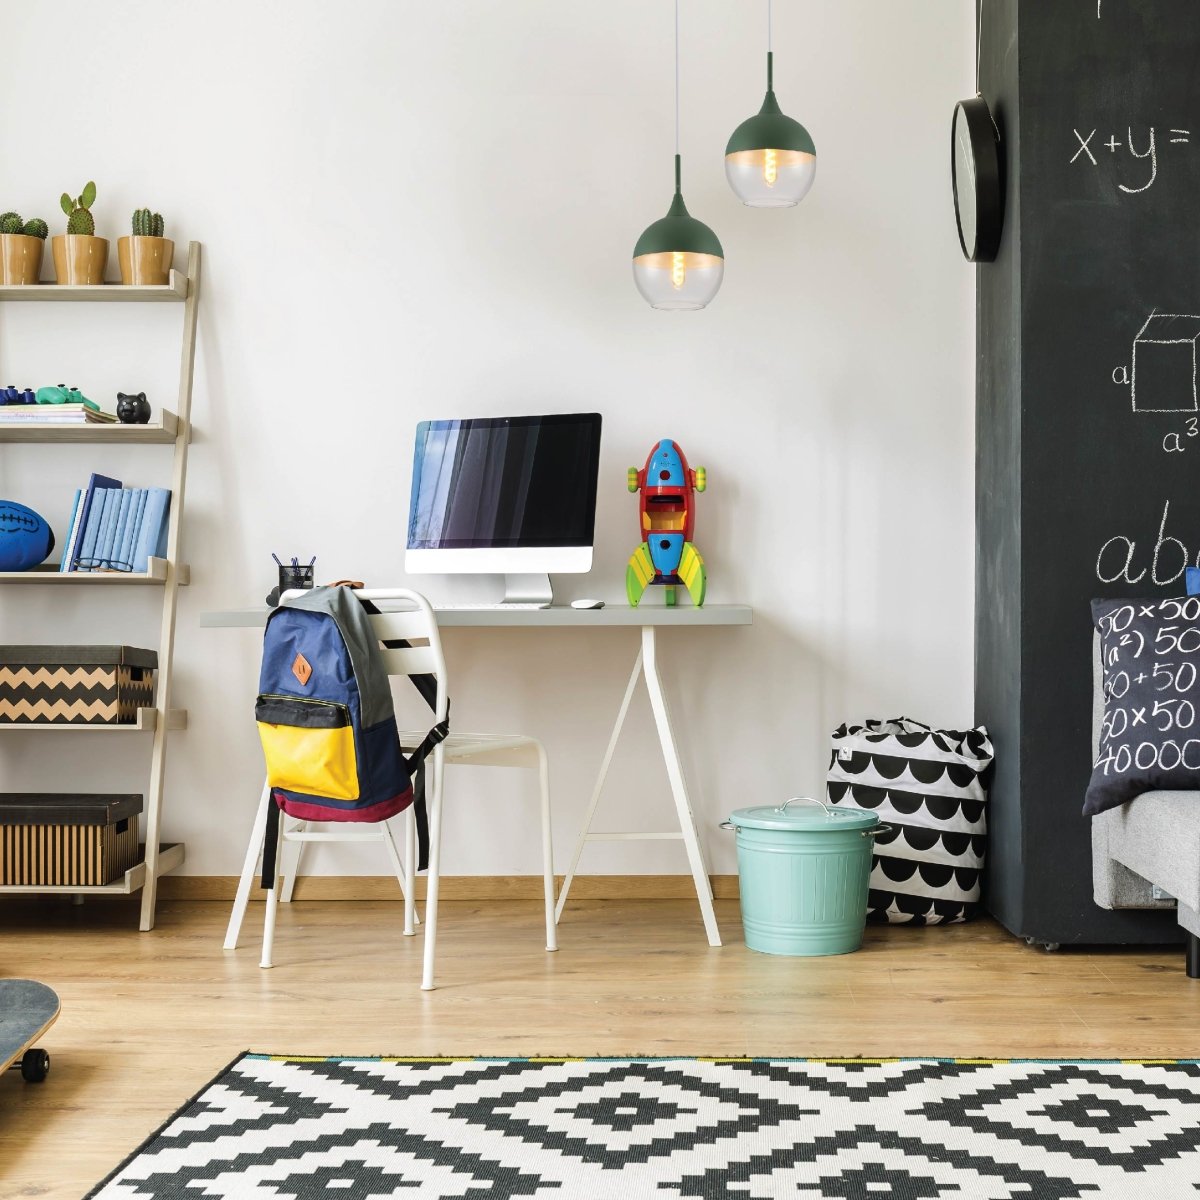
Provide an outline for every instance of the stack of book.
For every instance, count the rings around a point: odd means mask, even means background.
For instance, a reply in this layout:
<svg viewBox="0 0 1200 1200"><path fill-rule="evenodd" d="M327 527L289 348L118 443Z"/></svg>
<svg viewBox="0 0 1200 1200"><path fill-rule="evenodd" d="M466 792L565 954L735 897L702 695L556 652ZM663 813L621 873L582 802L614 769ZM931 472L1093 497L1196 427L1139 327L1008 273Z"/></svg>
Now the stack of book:
<svg viewBox="0 0 1200 1200"><path fill-rule="evenodd" d="M11 404L0 406L0 425L50 424L59 425L109 424L116 421L115 415L104 412L93 405L76 403L72 404Z"/></svg>
<svg viewBox="0 0 1200 1200"><path fill-rule="evenodd" d="M60 572L93 571L148 572L150 557L165 557L171 491L161 488L124 488L119 481L94 473L85 488L76 491L66 543L60 564Z"/></svg>

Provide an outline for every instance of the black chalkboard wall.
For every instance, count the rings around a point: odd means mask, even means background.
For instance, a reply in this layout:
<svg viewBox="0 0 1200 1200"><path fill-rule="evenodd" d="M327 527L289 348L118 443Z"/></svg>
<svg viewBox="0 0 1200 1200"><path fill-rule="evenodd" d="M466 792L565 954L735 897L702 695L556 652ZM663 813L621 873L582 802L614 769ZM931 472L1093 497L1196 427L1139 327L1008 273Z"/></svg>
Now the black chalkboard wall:
<svg viewBox="0 0 1200 1200"><path fill-rule="evenodd" d="M1101 911L1092 901L1090 828L1080 809L1091 769L1091 598L1183 595L1183 566L1200 559L1200 3L1157 0L981 0L980 88L995 112L1006 162L1006 223L999 258L978 270L976 717L992 730L998 753L992 797L988 907L1013 932L1048 943L1108 943L1176 940L1171 914Z"/></svg>

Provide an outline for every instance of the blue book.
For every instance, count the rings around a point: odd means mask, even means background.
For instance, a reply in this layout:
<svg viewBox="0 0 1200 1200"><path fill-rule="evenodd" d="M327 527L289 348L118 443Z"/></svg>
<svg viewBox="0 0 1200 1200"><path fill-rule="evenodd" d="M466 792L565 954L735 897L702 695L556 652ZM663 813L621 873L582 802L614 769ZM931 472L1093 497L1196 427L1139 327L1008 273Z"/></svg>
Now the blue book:
<svg viewBox="0 0 1200 1200"><path fill-rule="evenodd" d="M119 561L118 550L124 527L128 520L132 498L132 489L124 488L117 493L118 498L113 519L109 523L109 529L100 553L105 569L111 570L122 569Z"/></svg>
<svg viewBox="0 0 1200 1200"><path fill-rule="evenodd" d="M133 571L133 553L135 541L146 500L146 489L142 488L131 489L128 519L120 535L119 543L115 553L116 560L122 570Z"/></svg>
<svg viewBox="0 0 1200 1200"><path fill-rule="evenodd" d="M151 488L148 492L145 506L133 553L133 570L142 574L149 570L148 561L150 557L165 557L169 507L171 495L169 489Z"/></svg>
<svg viewBox="0 0 1200 1200"><path fill-rule="evenodd" d="M77 569L88 571L94 570L96 566L96 555L100 542L101 534L107 510L113 498L119 490L106 488L97 492L85 521L82 543L77 562Z"/></svg>
<svg viewBox="0 0 1200 1200"><path fill-rule="evenodd" d="M89 523L92 508L95 503L98 491L103 497L103 490L121 487L120 481L94 473L90 477L80 503L79 518L75 536L71 544L70 554L66 567L67 571L76 569L83 552L83 544Z"/></svg>
<svg viewBox="0 0 1200 1200"><path fill-rule="evenodd" d="M76 489L71 512L64 541L62 554L60 558L60 572L66 572L70 549L74 540L79 513L80 501L82 493L82 489Z"/></svg>

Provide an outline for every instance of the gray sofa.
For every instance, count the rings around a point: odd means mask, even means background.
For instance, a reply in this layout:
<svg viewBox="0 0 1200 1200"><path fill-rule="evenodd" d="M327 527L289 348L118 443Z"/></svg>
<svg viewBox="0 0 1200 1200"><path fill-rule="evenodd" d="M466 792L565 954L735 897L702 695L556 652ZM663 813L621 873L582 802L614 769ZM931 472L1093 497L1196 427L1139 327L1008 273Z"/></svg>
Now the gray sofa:
<svg viewBox="0 0 1200 1200"><path fill-rule="evenodd" d="M1144 793L1128 803L1092 818L1093 892L1096 904L1107 909L1176 907L1178 923L1187 934L1186 968L1188 977L1200 980L1200 791L1158 791ZM1094 651L1093 752L1097 751L1103 707L1098 639Z"/></svg>

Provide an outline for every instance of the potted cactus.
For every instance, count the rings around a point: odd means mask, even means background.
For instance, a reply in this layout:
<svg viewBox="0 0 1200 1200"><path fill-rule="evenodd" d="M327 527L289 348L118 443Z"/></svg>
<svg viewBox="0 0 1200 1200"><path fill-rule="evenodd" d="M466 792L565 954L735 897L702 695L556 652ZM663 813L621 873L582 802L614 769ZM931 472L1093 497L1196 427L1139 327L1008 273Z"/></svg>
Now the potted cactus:
<svg viewBox="0 0 1200 1200"><path fill-rule="evenodd" d="M96 198L96 184L90 180L77 198L63 192L60 203L67 218L67 233L52 237L52 249L57 283L71 285L103 283L108 253L108 239L95 236L95 221L90 209Z"/></svg>
<svg viewBox="0 0 1200 1200"><path fill-rule="evenodd" d="M174 242L164 237L164 222L161 214L152 212L148 207L134 210L132 217L132 235L118 238L118 258L122 283L128 285L164 285L168 283L174 252Z"/></svg>
<svg viewBox="0 0 1200 1200"><path fill-rule="evenodd" d="M35 218L26 222L15 212L0 213L0 285L21 285L36 284L39 280L45 240L48 234L48 227L45 221Z"/></svg>

